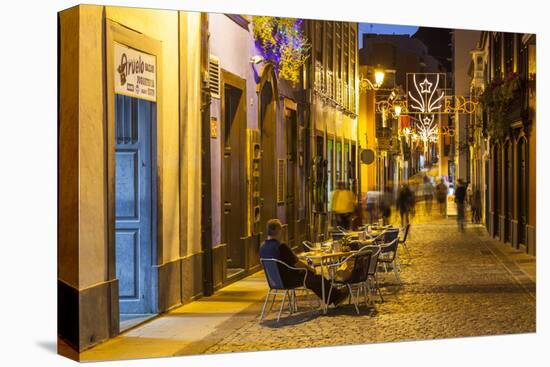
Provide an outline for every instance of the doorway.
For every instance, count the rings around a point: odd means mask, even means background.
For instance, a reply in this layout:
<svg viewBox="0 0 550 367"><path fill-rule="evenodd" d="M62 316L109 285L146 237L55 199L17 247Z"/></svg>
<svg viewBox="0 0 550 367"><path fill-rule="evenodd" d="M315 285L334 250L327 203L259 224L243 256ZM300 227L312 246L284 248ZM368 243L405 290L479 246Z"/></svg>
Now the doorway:
<svg viewBox="0 0 550 367"><path fill-rule="evenodd" d="M221 223L222 237L222 242L227 245L226 259L227 263L227 277L230 278L244 272L246 268L244 242L246 223L246 185L246 164L245 160L246 140L245 80L224 71L223 76L224 83L222 107L222 175L221 179L222 195L222 219Z"/></svg>
<svg viewBox="0 0 550 367"><path fill-rule="evenodd" d="M152 160L155 149L154 130L156 126L156 103L132 97L116 94L115 99L115 239L116 276L119 282L119 305L121 330L155 313L154 291L152 277L153 252L155 248L153 232L154 220L154 180L157 174Z"/></svg>
<svg viewBox="0 0 550 367"><path fill-rule="evenodd" d="M261 137L261 147L262 151L261 162L261 183L260 198L261 214L260 221L261 225L262 241L267 237L265 232L267 221L277 217L276 204L276 177L275 173L276 155L276 145L277 141L276 134L276 95L272 79L264 82L260 90L259 98L260 120L259 124Z"/></svg>
<svg viewBox="0 0 550 367"><path fill-rule="evenodd" d="M501 168L500 157L500 152L499 145L495 144L493 147L493 175L492 179L493 185L493 193L492 197L493 205L493 236L499 237L500 233L499 229L500 221L499 217L500 211L500 191L501 187L500 182L500 172Z"/></svg>
<svg viewBox="0 0 550 367"><path fill-rule="evenodd" d="M296 109L286 108L285 113L286 141L287 162L286 187L286 196L285 200L286 204L286 211L287 233L288 245L292 248L297 245L296 242L297 196L297 148L298 144L297 133L298 125Z"/></svg>

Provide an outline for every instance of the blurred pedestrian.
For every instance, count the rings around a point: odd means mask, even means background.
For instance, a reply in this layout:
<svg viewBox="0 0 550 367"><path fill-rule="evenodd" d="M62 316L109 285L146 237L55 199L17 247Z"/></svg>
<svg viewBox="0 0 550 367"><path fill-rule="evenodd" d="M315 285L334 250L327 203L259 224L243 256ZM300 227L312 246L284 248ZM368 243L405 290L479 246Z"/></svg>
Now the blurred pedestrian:
<svg viewBox="0 0 550 367"><path fill-rule="evenodd" d="M471 203L472 209L472 222L475 223L480 223L481 221L481 194L479 188L477 188L473 194L473 198Z"/></svg>
<svg viewBox="0 0 550 367"><path fill-rule="evenodd" d="M426 210L428 214L431 214L433 198L434 194L434 187L430 179L425 183L424 188L424 195L426 206Z"/></svg>
<svg viewBox="0 0 550 367"><path fill-rule="evenodd" d="M413 193L410 188L408 184L404 184L401 188L398 193L396 202L396 206L399 211L401 220L401 225L403 226L409 223L409 215L415 199Z"/></svg>
<svg viewBox="0 0 550 367"><path fill-rule="evenodd" d="M455 193L455 202L457 206L457 222L459 231L464 232L465 210L465 204L467 192L467 186L462 179L459 179L457 187Z"/></svg>
<svg viewBox="0 0 550 367"><path fill-rule="evenodd" d="M352 221L352 217L355 211L356 201L355 195L352 191L347 188L344 182L340 181L337 185L337 189L332 192L331 197L331 210L335 218L336 225L345 229L351 229Z"/></svg>
<svg viewBox="0 0 550 367"><path fill-rule="evenodd" d="M392 203L391 192L389 188L387 188L382 194L380 198L380 210L382 217L382 221L383 225L385 225L389 224L389 220L391 215L391 205Z"/></svg>
<svg viewBox="0 0 550 367"><path fill-rule="evenodd" d="M446 210L446 203L448 191L448 187L447 186L442 178L436 187L436 199L438 203L439 209L441 215L445 216Z"/></svg>
<svg viewBox="0 0 550 367"><path fill-rule="evenodd" d="M374 223L374 219L375 209L378 193L379 192L373 191L369 191L366 195L366 210L368 214L368 221L369 225Z"/></svg>

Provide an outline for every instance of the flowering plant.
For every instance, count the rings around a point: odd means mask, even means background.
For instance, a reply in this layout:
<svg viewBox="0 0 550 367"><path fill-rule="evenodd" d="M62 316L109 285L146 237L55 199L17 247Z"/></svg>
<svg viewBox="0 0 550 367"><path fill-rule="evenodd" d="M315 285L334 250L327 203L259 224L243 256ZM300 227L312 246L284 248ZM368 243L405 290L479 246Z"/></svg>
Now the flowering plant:
<svg viewBox="0 0 550 367"><path fill-rule="evenodd" d="M300 71L306 60L309 55L310 46L307 39L303 33L302 27L303 23L302 19L261 16L255 16L253 19L253 32L257 46L261 49L266 60L273 63L276 71L279 77L291 81L295 86L300 80Z"/></svg>

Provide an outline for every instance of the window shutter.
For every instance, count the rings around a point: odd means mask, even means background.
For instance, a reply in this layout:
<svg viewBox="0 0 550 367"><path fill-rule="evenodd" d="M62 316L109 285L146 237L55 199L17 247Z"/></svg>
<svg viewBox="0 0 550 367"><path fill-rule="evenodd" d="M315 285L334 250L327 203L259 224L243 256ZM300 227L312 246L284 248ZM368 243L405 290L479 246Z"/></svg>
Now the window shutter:
<svg viewBox="0 0 550 367"><path fill-rule="evenodd" d="M220 66L220 61L218 57L210 55L209 60L209 85L211 97L216 98L220 98L220 85L221 81Z"/></svg>

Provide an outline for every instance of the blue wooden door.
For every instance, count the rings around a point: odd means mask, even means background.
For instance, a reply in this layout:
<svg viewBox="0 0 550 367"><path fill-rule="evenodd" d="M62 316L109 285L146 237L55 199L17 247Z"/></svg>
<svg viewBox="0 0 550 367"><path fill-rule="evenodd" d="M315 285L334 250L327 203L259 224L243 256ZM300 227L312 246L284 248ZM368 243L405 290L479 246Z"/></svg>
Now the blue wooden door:
<svg viewBox="0 0 550 367"><path fill-rule="evenodd" d="M115 176L116 187L115 198L115 216L116 274L119 281L120 314L146 314L153 313L153 287L151 274L153 249L152 222L153 176L152 158L153 128L156 117L156 103L121 95L116 95L115 106L116 117Z"/></svg>

